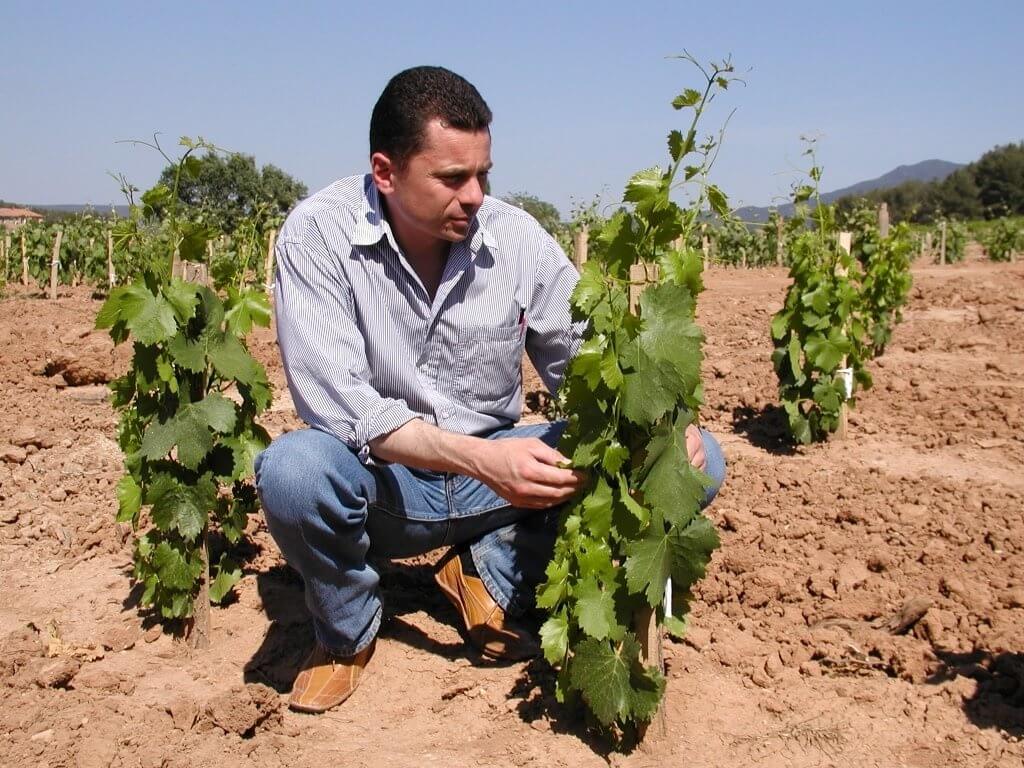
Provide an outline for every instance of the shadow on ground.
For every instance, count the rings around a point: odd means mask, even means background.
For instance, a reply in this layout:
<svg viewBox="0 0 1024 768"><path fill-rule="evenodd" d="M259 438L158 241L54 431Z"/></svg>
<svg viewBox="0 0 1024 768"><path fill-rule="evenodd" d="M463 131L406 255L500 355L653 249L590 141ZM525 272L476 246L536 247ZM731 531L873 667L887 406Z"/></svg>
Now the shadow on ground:
<svg viewBox="0 0 1024 768"><path fill-rule="evenodd" d="M732 418L733 426L736 433L744 436L751 444L772 454L793 455L795 451L788 433L788 420L785 410L779 406L771 404L758 409L747 406L738 406L733 409Z"/></svg>
<svg viewBox="0 0 1024 768"><path fill-rule="evenodd" d="M980 728L996 728L1018 738L1024 736L1024 653L1012 652L991 653L985 649L967 653L935 652L943 666L927 679L929 683L937 684L951 680L959 676L973 679L978 683L975 693L963 702L965 714L972 723Z"/></svg>

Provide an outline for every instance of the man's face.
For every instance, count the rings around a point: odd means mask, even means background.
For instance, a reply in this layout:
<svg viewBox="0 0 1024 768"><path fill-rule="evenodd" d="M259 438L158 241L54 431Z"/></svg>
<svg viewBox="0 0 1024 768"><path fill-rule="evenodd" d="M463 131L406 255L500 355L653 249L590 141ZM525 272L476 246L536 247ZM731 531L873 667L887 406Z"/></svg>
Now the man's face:
<svg viewBox="0 0 1024 768"><path fill-rule="evenodd" d="M371 160L378 188L387 201L389 217L400 239L406 240L409 247L438 241L457 242L464 240L474 217L482 204L491 164L489 131L470 132L451 128L436 119L427 123L422 150L410 157L403 168L398 169L381 153L374 154Z"/></svg>

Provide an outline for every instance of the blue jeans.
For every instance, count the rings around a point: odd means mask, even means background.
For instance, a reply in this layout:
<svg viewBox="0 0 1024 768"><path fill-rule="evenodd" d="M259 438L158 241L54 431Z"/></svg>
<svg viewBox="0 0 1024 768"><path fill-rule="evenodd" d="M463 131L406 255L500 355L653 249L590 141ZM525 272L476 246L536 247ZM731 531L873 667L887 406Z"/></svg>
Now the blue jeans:
<svg viewBox="0 0 1024 768"><path fill-rule="evenodd" d="M515 616L532 607L536 585L542 581L556 535L559 507L543 511L514 508L481 482L469 477L410 468L400 465L366 466L341 440L319 430L305 429L280 435L256 460L256 481L268 527L288 563L300 573L305 583L305 596L318 641L336 655L353 655L369 645L379 630L381 615L377 573L368 562L368 557L398 558L418 555L443 546L469 544L474 564L490 595L509 614ZM555 447L566 423L559 422L502 429L486 436L490 439L536 437ZM724 479L725 461L716 439L702 430L708 473L714 481L704 504L710 503Z"/></svg>

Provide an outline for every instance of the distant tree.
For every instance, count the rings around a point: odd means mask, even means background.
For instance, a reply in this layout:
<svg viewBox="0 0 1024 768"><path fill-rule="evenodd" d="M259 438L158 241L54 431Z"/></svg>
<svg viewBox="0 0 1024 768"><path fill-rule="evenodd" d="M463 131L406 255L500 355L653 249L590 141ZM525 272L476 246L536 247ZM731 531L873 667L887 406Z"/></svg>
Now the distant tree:
<svg viewBox="0 0 1024 768"><path fill-rule="evenodd" d="M508 203L524 210L533 216L549 234L556 235L563 226L560 213L554 205L524 192L516 192L500 198Z"/></svg>
<svg viewBox="0 0 1024 768"><path fill-rule="evenodd" d="M995 218L1009 214L1024 214L1024 143L997 147L983 155L973 166L974 178L978 192L978 197L986 218Z"/></svg>
<svg viewBox="0 0 1024 768"><path fill-rule="evenodd" d="M267 218L284 216L296 202L307 194L306 186L275 166L268 164L259 169L253 156L241 154L220 155L211 153L198 158L198 171L193 179L182 175L178 191L180 199L188 205L203 209L213 215L222 226L232 232L241 219L261 210ZM175 166L169 166L161 173L160 182L173 187Z"/></svg>

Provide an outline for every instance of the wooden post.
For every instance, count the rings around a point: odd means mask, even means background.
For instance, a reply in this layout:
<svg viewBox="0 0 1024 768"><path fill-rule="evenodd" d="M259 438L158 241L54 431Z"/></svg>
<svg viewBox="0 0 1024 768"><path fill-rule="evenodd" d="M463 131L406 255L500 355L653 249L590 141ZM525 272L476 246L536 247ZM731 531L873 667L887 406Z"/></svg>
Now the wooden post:
<svg viewBox="0 0 1024 768"><path fill-rule="evenodd" d="M207 263L212 265L214 257L214 245L212 240L207 240Z"/></svg>
<svg viewBox="0 0 1024 768"><path fill-rule="evenodd" d="M940 241L940 264L945 266L946 260L946 247L947 227L947 223L944 219L940 225L940 230L941 234Z"/></svg>
<svg viewBox="0 0 1024 768"><path fill-rule="evenodd" d="M706 233L706 224L701 224L701 244L703 259L703 270L707 271L709 266L710 256L710 240Z"/></svg>
<svg viewBox="0 0 1024 768"><path fill-rule="evenodd" d="M663 632L656 619L656 610L646 606L633 616L633 628L641 645L641 659L645 665L656 666L664 674ZM630 266L629 307L631 314L638 312L640 295L647 285L658 280L659 271L657 266L640 263ZM666 710L663 704L648 725L643 735L643 742L648 743L667 737L668 731Z"/></svg>
<svg viewBox="0 0 1024 768"><path fill-rule="evenodd" d="M116 282L116 276L113 261L113 242L112 231L108 230L106 234L106 249L107 261L108 287L113 288Z"/></svg>
<svg viewBox="0 0 1024 768"><path fill-rule="evenodd" d="M267 250L264 268L264 284L266 292L269 294L273 286L275 248L276 244L277 229L271 229L268 234L268 239Z"/></svg>
<svg viewBox="0 0 1024 768"><path fill-rule="evenodd" d="M579 272L587 260L587 256L589 232L589 225L583 224L574 236L574 247L573 262Z"/></svg>
<svg viewBox="0 0 1024 768"><path fill-rule="evenodd" d="M843 440L847 439L848 433L848 408L845 398L840 407L839 423L833 437L839 440ZM852 233L848 232L839 232L839 247L848 254L852 251ZM845 267L837 262L835 273L840 276L844 276L848 273ZM843 356L841 365L843 369L848 368L848 356ZM843 327L843 333L846 334L847 329Z"/></svg>
<svg viewBox="0 0 1024 768"><path fill-rule="evenodd" d="M932 232L928 231L925 235L924 242L924 250L927 254L929 259L933 257L933 241Z"/></svg>
<svg viewBox="0 0 1024 768"><path fill-rule="evenodd" d="M28 286L28 267L27 250L24 230L23 227L20 236L20 246L22 266L22 276L21 281L23 286Z"/></svg>
<svg viewBox="0 0 1024 768"><path fill-rule="evenodd" d="M54 301L57 297L57 291L60 247L63 233L62 229L57 229L55 236L51 260L51 265L49 291L49 298Z"/></svg>
<svg viewBox="0 0 1024 768"><path fill-rule="evenodd" d="M878 212L878 225L880 238L884 239L889 236L890 222L888 207L886 202L882 202L879 207Z"/></svg>
<svg viewBox="0 0 1024 768"><path fill-rule="evenodd" d="M11 237L9 233L4 237L2 252L3 250L3 272L0 276L0 285L6 284L6 280L9 267L9 256L11 248Z"/></svg>
<svg viewBox="0 0 1024 768"><path fill-rule="evenodd" d="M784 217L780 214L777 219L776 224L776 263L777 267L783 267L784 237Z"/></svg>

